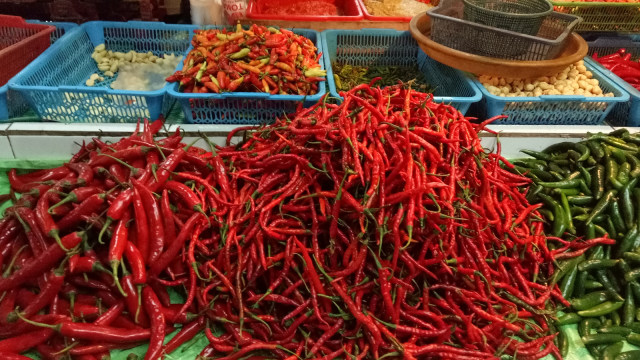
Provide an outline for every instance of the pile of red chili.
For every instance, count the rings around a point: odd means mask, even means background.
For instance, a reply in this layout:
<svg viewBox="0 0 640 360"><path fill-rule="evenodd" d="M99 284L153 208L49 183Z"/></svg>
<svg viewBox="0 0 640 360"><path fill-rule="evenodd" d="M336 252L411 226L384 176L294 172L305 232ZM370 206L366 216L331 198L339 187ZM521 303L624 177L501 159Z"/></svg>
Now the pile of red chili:
<svg viewBox="0 0 640 360"><path fill-rule="evenodd" d="M297 15L328 16L336 16L340 15L338 7L332 2L324 0L308 0L306 1L264 1L260 4L263 8L263 13L266 14L282 15L286 16Z"/></svg>
<svg viewBox="0 0 640 360"><path fill-rule="evenodd" d="M326 74L319 63L320 56L315 45L311 40L286 29L267 28L263 26L253 25L246 31L239 24L235 32L229 32L225 29L196 30L191 43L193 48L184 60L184 68L166 79L169 82L180 82L181 92L200 93L245 92L261 92L284 95L312 95L318 92L318 82L324 81Z"/></svg>
<svg viewBox="0 0 640 360"><path fill-rule="evenodd" d="M34 347L45 359L68 353L75 359L98 359L112 349L151 343L145 359L158 359L203 330L210 343L200 355L224 359L374 358L378 357L484 359L516 354L519 359L535 359L557 353L553 323L556 302L565 302L555 285L549 285L554 257L572 257L599 239L558 245L550 251L536 205L529 205L524 196L529 180L502 168L510 165L497 154L484 152L477 134L485 124L472 124L451 106L433 103L432 96L398 86L381 89L362 85L345 94L341 106L322 102L261 128L239 129L228 136L228 141L241 131L252 130L241 144L206 150L183 144L179 132L160 140L154 138L162 123L145 124L143 130L110 145L95 138L62 167L25 174L9 173L13 191L23 193L0 222L0 258L4 275L0 280L0 358L20 359L16 354ZM167 288L184 296L182 304L171 304ZM182 325L179 334L163 346L165 334Z"/></svg>
<svg viewBox="0 0 640 360"><path fill-rule="evenodd" d="M640 90L640 59L632 60L632 54L626 51L627 50L623 48L613 54L599 57L597 53L593 54L593 59L597 61L608 69L638 90Z"/></svg>

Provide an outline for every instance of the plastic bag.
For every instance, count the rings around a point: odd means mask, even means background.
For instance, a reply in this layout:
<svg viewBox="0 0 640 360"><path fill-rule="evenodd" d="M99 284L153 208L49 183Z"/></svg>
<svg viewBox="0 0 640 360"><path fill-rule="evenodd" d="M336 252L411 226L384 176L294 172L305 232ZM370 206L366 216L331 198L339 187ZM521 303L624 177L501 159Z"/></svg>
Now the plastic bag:
<svg viewBox="0 0 640 360"><path fill-rule="evenodd" d="M245 0L222 0L224 11L225 17L228 23L232 25L236 24L238 20L244 19L246 17L247 1Z"/></svg>

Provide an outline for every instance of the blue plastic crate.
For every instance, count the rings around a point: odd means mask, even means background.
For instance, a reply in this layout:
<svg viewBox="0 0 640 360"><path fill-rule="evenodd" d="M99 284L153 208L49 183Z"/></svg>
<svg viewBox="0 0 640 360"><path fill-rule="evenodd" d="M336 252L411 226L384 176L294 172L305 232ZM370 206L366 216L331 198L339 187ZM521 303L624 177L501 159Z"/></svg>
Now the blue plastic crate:
<svg viewBox="0 0 640 360"><path fill-rule="evenodd" d="M276 117L295 112L298 105L302 102L304 106L310 106L320 100L326 93L326 87L325 82L319 82L317 94L305 96L299 95L272 95L267 93L253 92L228 92L219 94L211 93L185 93L178 91L179 83L173 84L168 90L169 95L181 104L187 123L210 124L261 124L273 122ZM318 49L318 54L324 53L320 35L317 31L305 29L289 29L295 33L311 40ZM319 60L319 64L324 69L323 55ZM180 64L177 70L181 70L184 65ZM209 26L213 29L222 27Z"/></svg>
<svg viewBox="0 0 640 360"><path fill-rule="evenodd" d="M593 78L599 80L603 93L613 93L615 97L587 97L579 95L574 96L558 95L543 95L539 97L502 97L491 94L486 89L477 79L473 79L484 96L483 104L486 117L488 118L504 114L510 117L506 119L494 122L494 124L543 125L599 125L604 123L606 117L613 109L615 105L629 101L629 94L599 71L591 59L585 58L584 62L587 69L593 73Z"/></svg>
<svg viewBox="0 0 640 360"><path fill-rule="evenodd" d="M341 99L337 90L331 66L332 62L344 63L357 66L383 65L388 66L418 66L431 86L435 89L433 99L437 102L450 104L465 115L471 104L481 100L481 93L471 79L466 76L460 71L440 63L427 56L421 49L408 31L399 31L391 29L363 29L361 30L327 30L322 33L322 40L326 50L325 56L325 64L330 92L332 96Z"/></svg>
<svg viewBox="0 0 640 360"><path fill-rule="evenodd" d="M10 90L8 85L0 86L0 123L11 118L23 115L29 108L28 102L18 92ZM50 35L50 43L53 44L68 32L74 28L78 27L77 24L65 22L43 22L36 20L27 20L28 23L48 25L55 26L56 28Z"/></svg>
<svg viewBox="0 0 640 360"><path fill-rule="evenodd" d="M26 98L41 118L51 120L65 122L135 122L140 118L157 119L168 106L163 107L167 86L158 91L127 91L110 89L112 78L93 87L84 86L85 82L93 73L100 73L91 55L98 44L105 44L107 50L126 52L133 50L137 52L151 52L157 56L173 53L177 55L185 54L196 26L188 25L170 25L160 22L106 22L96 21L83 24L80 28L71 32L55 44L13 79L9 85L11 89L18 91Z"/></svg>

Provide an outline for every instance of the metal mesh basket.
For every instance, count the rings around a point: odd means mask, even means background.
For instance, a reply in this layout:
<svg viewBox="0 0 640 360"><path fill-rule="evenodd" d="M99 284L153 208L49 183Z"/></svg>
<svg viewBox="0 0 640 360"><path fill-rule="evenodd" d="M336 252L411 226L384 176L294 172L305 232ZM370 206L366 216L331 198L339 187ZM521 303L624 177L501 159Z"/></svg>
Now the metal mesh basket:
<svg viewBox="0 0 640 360"><path fill-rule="evenodd" d="M439 6L428 11L431 21L431 39L438 43L457 50L477 55L505 59L534 61L554 58L560 52L573 29L582 19L572 15L553 12L545 17L536 36L521 34L516 32L479 24L462 19L462 14L464 6L462 0L442 0Z"/></svg>

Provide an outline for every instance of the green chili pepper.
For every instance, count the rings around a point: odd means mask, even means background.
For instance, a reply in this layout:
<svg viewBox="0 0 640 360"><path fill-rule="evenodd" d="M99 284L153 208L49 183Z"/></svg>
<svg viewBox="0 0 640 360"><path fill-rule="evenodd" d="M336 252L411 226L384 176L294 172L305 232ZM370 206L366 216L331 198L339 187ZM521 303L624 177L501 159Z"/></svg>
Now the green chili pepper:
<svg viewBox="0 0 640 360"><path fill-rule="evenodd" d="M627 340L630 344L638 346L640 346L640 334L636 334L638 333L634 334L631 334L627 336Z"/></svg>
<svg viewBox="0 0 640 360"><path fill-rule="evenodd" d="M639 159L634 155L629 153L625 153L626 160L629 161L632 166L632 171L631 169L630 176L633 178L640 176L640 159Z"/></svg>
<svg viewBox="0 0 640 360"><path fill-rule="evenodd" d="M603 352L601 356L601 360L615 360L616 356L621 352L624 345L623 341L619 341L606 347Z"/></svg>
<svg viewBox="0 0 640 360"><path fill-rule="evenodd" d="M241 59L247 56L251 51L252 50L248 48L244 48L228 56L229 58L234 60Z"/></svg>
<svg viewBox="0 0 640 360"><path fill-rule="evenodd" d="M605 189L605 167L599 163L593 170L592 179L592 190L593 196L597 201L604 195Z"/></svg>
<svg viewBox="0 0 640 360"><path fill-rule="evenodd" d="M585 282L585 290L595 290L603 288L603 284L597 281L587 279Z"/></svg>
<svg viewBox="0 0 640 360"><path fill-rule="evenodd" d="M626 230L626 226L622 217L620 209L620 205L618 201L615 199L613 200L612 200L609 208L609 212L610 218L612 221L615 227L618 232L625 232Z"/></svg>
<svg viewBox="0 0 640 360"><path fill-rule="evenodd" d="M628 272L624 274L624 277L625 281L630 282L637 280L639 277L640 279L640 268L633 270Z"/></svg>
<svg viewBox="0 0 640 360"><path fill-rule="evenodd" d="M579 323L582 319L583 318L576 313L567 313L558 318L555 324L559 326L573 324Z"/></svg>
<svg viewBox="0 0 640 360"><path fill-rule="evenodd" d="M618 164L620 164L624 163L626 158L625 153L622 149L611 146L605 145L605 152L606 152L611 155L610 156L614 158Z"/></svg>
<svg viewBox="0 0 640 360"><path fill-rule="evenodd" d="M590 204L594 201L594 197L592 196L579 195L576 195L572 196L568 196L567 199L568 202L573 205L577 205L581 206Z"/></svg>
<svg viewBox="0 0 640 360"><path fill-rule="evenodd" d="M615 259L600 259L596 260L588 260L584 261L578 265L578 270L583 271L587 271L600 269L611 268L618 264L619 260Z"/></svg>
<svg viewBox="0 0 640 360"><path fill-rule="evenodd" d="M606 301L589 309L585 310L578 311L578 315L582 317L595 317L603 315L609 314L621 308L624 302L622 301L615 302L611 301Z"/></svg>
<svg viewBox="0 0 640 360"><path fill-rule="evenodd" d="M630 351L622 352L615 357L615 360L640 360L640 350L632 350Z"/></svg>
<svg viewBox="0 0 640 360"><path fill-rule="evenodd" d="M585 224L590 224L596 216L602 213L607 210L607 209L611 204L618 191L611 189L606 192L600 199L593 209L591 213L587 219L586 218Z"/></svg>
<svg viewBox="0 0 640 360"><path fill-rule="evenodd" d="M581 179L573 177L575 178L571 178L560 181L552 182L541 182L538 184L545 187L554 188L567 189L571 188L575 188L579 186L580 184L580 180Z"/></svg>
<svg viewBox="0 0 640 360"><path fill-rule="evenodd" d="M617 334L624 336L630 335L631 331L632 330L624 326L611 326L609 327L604 327L597 330L598 333L602 333Z"/></svg>
<svg viewBox="0 0 640 360"><path fill-rule="evenodd" d="M570 302L573 309L580 310L585 310L590 309L598 305L603 303L608 300L610 296L607 291L597 291L587 294L580 298L572 299Z"/></svg>
<svg viewBox="0 0 640 360"><path fill-rule="evenodd" d="M551 286L557 284L561 279L575 268L580 262L584 261L585 257L584 254L578 257L569 259L559 262L553 275L551 279Z"/></svg>
<svg viewBox="0 0 640 360"><path fill-rule="evenodd" d="M566 276L564 276L559 287L562 294L564 298L568 298L572 296L575 286L576 281L578 276L578 271L577 266L574 266L569 272Z"/></svg>
<svg viewBox="0 0 640 360"><path fill-rule="evenodd" d="M624 252L623 255L624 258L629 261L636 262L640 262L640 253L634 252Z"/></svg>
<svg viewBox="0 0 640 360"><path fill-rule="evenodd" d="M608 274L605 270L595 270L596 277L603 285L605 289L613 299L621 302L625 299L619 294L619 287Z"/></svg>
<svg viewBox="0 0 640 360"><path fill-rule="evenodd" d="M600 161L605 155L604 149L603 149L601 144L599 142L595 141L587 141L586 144L589 148L591 151L591 153L596 160Z"/></svg>
<svg viewBox="0 0 640 360"><path fill-rule="evenodd" d="M618 334L590 334L581 337L582 342L587 346L592 345L610 344L618 342L624 340L624 337Z"/></svg>
<svg viewBox="0 0 640 360"><path fill-rule="evenodd" d="M619 258L623 256L624 253L629 251L633 249L636 242L638 238L638 228L635 224L626 234L623 238L617 245L618 245L615 251L615 257Z"/></svg>
<svg viewBox="0 0 640 360"><path fill-rule="evenodd" d="M574 142L560 142L551 145L544 149L543 153L549 154L558 153L562 154L567 152L569 150L574 148L575 144Z"/></svg>
<svg viewBox="0 0 640 360"><path fill-rule="evenodd" d="M546 161L551 161L552 157L549 153L539 152L531 150L521 150L521 152L534 158L535 159Z"/></svg>
<svg viewBox="0 0 640 360"><path fill-rule="evenodd" d="M638 178L634 178L626 184L620 191L620 196L621 207L623 219L627 228L631 228L633 226L635 218L635 210L633 202L631 196L632 191L635 187L638 182Z"/></svg>
<svg viewBox="0 0 640 360"><path fill-rule="evenodd" d="M634 318L636 310L635 301L631 287L630 283L626 284L625 303L623 309L623 324L626 326L630 326L634 322Z"/></svg>
<svg viewBox="0 0 640 360"><path fill-rule="evenodd" d="M602 325L600 321L596 318L588 318L581 321L578 326L578 332L580 336L590 335L592 330L598 328Z"/></svg>
<svg viewBox="0 0 640 360"><path fill-rule="evenodd" d="M541 193L538 195L548 206L552 207L554 216L553 227L552 232L554 236L559 237L562 235L567 227L567 223L566 221L567 217L561 205L557 203L554 199L547 195Z"/></svg>

